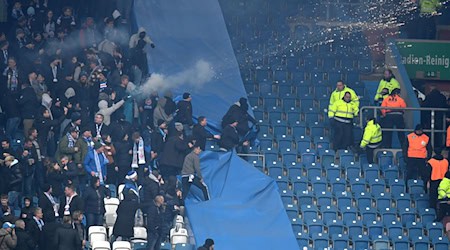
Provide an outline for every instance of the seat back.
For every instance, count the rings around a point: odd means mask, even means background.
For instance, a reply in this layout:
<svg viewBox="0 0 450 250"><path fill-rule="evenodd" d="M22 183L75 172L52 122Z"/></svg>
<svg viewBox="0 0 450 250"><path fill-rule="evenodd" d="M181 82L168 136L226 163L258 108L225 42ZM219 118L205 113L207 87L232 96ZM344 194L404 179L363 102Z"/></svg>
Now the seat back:
<svg viewBox="0 0 450 250"><path fill-rule="evenodd" d="M113 250L131 250L131 246L130 242L126 241L116 241L114 242L113 243Z"/></svg>
<svg viewBox="0 0 450 250"><path fill-rule="evenodd" d="M183 228L175 227L170 230L170 240L172 245L187 243L188 241L188 234L187 230Z"/></svg>
<svg viewBox="0 0 450 250"><path fill-rule="evenodd" d="M93 241L95 242L90 242L92 250L111 250L111 246L109 242L107 241Z"/></svg>
<svg viewBox="0 0 450 250"><path fill-rule="evenodd" d="M91 226L88 231L89 241L92 244L97 241L107 241L107 232L105 227L101 226Z"/></svg>

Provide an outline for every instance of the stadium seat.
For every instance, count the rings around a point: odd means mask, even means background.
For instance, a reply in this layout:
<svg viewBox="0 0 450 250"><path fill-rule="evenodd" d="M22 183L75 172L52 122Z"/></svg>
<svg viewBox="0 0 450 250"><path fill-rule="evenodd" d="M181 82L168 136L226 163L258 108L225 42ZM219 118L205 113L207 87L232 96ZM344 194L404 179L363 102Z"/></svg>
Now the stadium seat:
<svg viewBox="0 0 450 250"><path fill-rule="evenodd" d="M414 221L409 221L408 223L407 221L405 227L408 233L408 236L411 238L416 238L420 236L424 235L423 228L424 230L424 226L422 223Z"/></svg>
<svg viewBox="0 0 450 250"><path fill-rule="evenodd" d="M331 206L320 206L320 211L322 220L326 222L329 221L337 220L338 218L338 212L337 207Z"/></svg>
<svg viewBox="0 0 450 250"><path fill-rule="evenodd" d="M133 243L147 242L147 231L145 227L133 227L133 236L131 240L132 244Z"/></svg>
<svg viewBox="0 0 450 250"><path fill-rule="evenodd" d="M344 222L349 221L356 221L358 217L358 210L356 208L348 206L349 207L340 208L340 210L342 214L342 218Z"/></svg>
<svg viewBox="0 0 450 250"><path fill-rule="evenodd" d="M281 198L283 202L283 203L288 204L292 204L293 202L293 198L294 196L292 191L290 190L282 190L280 191L281 195Z"/></svg>
<svg viewBox="0 0 450 250"><path fill-rule="evenodd" d="M348 235L340 234L331 234L330 232L330 234L332 237L333 249L347 249L349 244L349 239Z"/></svg>
<svg viewBox="0 0 450 250"><path fill-rule="evenodd" d="M378 194L386 192L386 185L384 180L382 179L376 178L368 179L366 178L370 192L374 194ZM369 175L371 174L367 173L365 173Z"/></svg>
<svg viewBox="0 0 450 250"><path fill-rule="evenodd" d="M440 237L443 237L443 230L444 226L442 223L438 222L431 222L426 225L427 233L428 237L431 239L436 239Z"/></svg>
<svg viewBox="0 0 450 250"><path fill-rule="evenodd" d="M424 236L420 236L415 239L411 239L414 247L414 250L429 250L430 245L429 243L430 241L428 237Z"/></svg>
<svg viewBox="0 0 450 250"><path fill-rule="evenodd" d="M362 217L362 222L366 225L373 222L373 221L377 220L378 216L378 212L375 208L369 207L362 207L364 208L360 208L360 212Z"/></svg>
<svg viewBox="0 0 450 250"><path fill-rule="evenodd" d="M131 250L131 246L130 242L126 241L114 241L112 247L113 245L112 249L115 250Z"/></svg>
<svg viewBox="0 0 450 250"><path fill-rule="evenodd" d="M400 218L404 226L409 221L416 221L417 219L416 214L416 210L413 208L400 208L398 212L400 216Z"/></svg>
<svg viewBox="0 0 450 250"><path fill-rule="evenodd" d="M363 170L364 177L367 181L375 179L379 179L380 177L379 169L378 168L370 167L368 168Z"/></svg>
<svg viewBox="0 0 450 250"><path fill-rule="evenodd" d="M316 149L319 150L329 150L330 148L330 141L327 137L323 136L316 136L311 131L311 136L315 136L314 138L313 141L314 144ZM334 154L333 156L333 163L334 161ZM311 129L313 129L312 127Z"/></svg>
<svg viewBox="0 0 450 250"><path fill-rule="evenodd" d="M351 197L342 195L343 196L338 196L336 197L338 208L342 210L343 209L348 207L352 207L353 206L352 202L352 198Z"/></svg>
<svg viewBox="0 0 450 250"><path fill-rule="evenodd" d="M160 250L172 250L172 245L169 243L163 242L162 241ZM135 250L134 248L133 250Z"/></svg>
<svg viewBox="0 0 450 250"><path fill-rule="evenodd" d="M306 221L307 220L311 221L311 220L315 219L319 219L319 214L317 209L318 208L312 205L300 205L300 211L302 215L302 219ZM301 204L300 202L299 204Z"/></svg>
<svg viewBox="0 0 450 250"><path fill-rule="evenodd" d="M307 226L308 234L311 236L316 234L323 233L325 232L325 228L324 223L322 220L314 219L309 220L308 218Z"/></svg>
<svg viewBox="0 0 450 250"><path fill-rule="evenodd" d="M364 232L364 227L362 222L360 221L352 220L354 221L343 221L345 222L348 229L348 234L351 235L362 235Z"/></svg>
<svg viewBox="0 0 450 250"><path fill-rule="evenodd" d="M346 183L343 179L339 178L334 178L336 179L329 179L330 184L332 193L336 196L340 196L338 195L340 194L347 191L346 188L347 188L347 184Z"/></svg>
<svg viewBox="0 0 450 250"><path fill-rule="evenodd" d="M430 237L431 240L433 245L433 249L436 250L448 250L450 245L450 243L447 237L435 237L437 238Z"/></svg>
<svg viewBox="0 0 450 250"><path fill-rule="evenodd" d="M315 150L311 149L307 149L301 152L301 161L304 165L308 165L316 162L317 157L316 154Z"/></svg>
<svg viewBox="0 0 450 250"><path fill-rule="evenodd" d="M329 166L328 164L326 168L325 166L325 172L327 179L331 181L332 180L340 179L341 177L341 169L338 165L334 165L332 162ZM344 189L343 191L345 191Z"/></svg>
<svg viewBox="0 0 450 250"><path fill-rule="evenodd" d="M315 192L318 206L331 206L333 203L333 195L330 193L332 192L323 191L321 192Z"/></svg>
<svg viewBox="0 0 450 250"><path fill-rule="evenodd" d="M396 249L410 249L410 244L409 240L405 237L400 236L395 239L392 239L393 245L395 250Z"/></svg>
<svg viewBox="0 0 450 250"><path fill-rule="evenodd" d="M384 210L380 210L381 217L382 221L385 225L389 225L393 223L392 222L398 222L397 213L392 210L393 209L387 208Z"/></svg>
<svg viewBox="0 0 450 250"><path fill-rule="evenodd" d="M333 163L334 165L335 161L335 154L334 150L328 149L318 149L318 152L322 166L327 166Z"/></svg>
<svg viewBox="0 0 450 250"><path fill-rule="evenodd" d="M376 156L377 158L378 164L382 170L383 170L394 164L394 156L392 152L390 151L378 151Z"/></svg>
<svg viewBox="0 0 450 250"><path fill-rule="evenodd" d="M369 249L370 241L369 237L365 235L360 234L355 237L352 237L353 244L355 249L361 249L361 250L365 249Z"/></svg>
<svg viewBox="0 0 450 250"><path fill-rule="evenodd" d="M421 222L425 225L432 222L436 219L436 213L435 209L431 208L427 208L419 210L419 214L421 219Z"/></svg>
<svg viewBox="0 0 450 250"><path fill-rule="evenodd" d="M399 209L412 207L411 204L411 199L409 195L410 194L406 194L400 193L402 194L397 194L393 193L395 196L394 200L396 203L396 207Z"/></svg>
<svg viewBox="0 0 450 250"><path fill-rule="evenodd" d="M325 135L325 127L318 122L316 121L311 125L309 126L310 132L310 136L314 138L323 138ZM323 142L319 141L315 141L314 145L320 145L320 149L321 148L324 146L327 148L329 148L329 141L322 140L324 141Z"/></svg>
<svg viewBox="0 0 450 250"><path fill-rule="evenodd" d="M355 160L354 155L351 151L347 150L338 150L337 153L338 157L339 155L340 165L346 165Z"/></svg>
<svg viewBox="0 0 450 250"><path fill-rule="evenodd" d="M413 199L415 206L416 209L424 209L429 207L429 199L428 194L414 194L413 197Z"/></svg>
<svg viewBox="0 0 450 250"><path fill-rule="evenodd" d="M303 135L299 137L296 137L297 141L296 142L297 146L297 150L300 154L307 150L305 149L310 149L311 147L311 138L307 136L303 136Z"/></svg>
<svg viewBox="0 0 450 250"><path fill-rule="evenodd" d="M391 238L398 238L398 236L403 236L403 228L401 224L395 221L394 221L387 225L387 235Z"/></svg>
<svg viewBox="0 0 450 250"><path fill-rule="evenodd" d="M351 191L355 194L365 193L367 190L367 186L365 181L361 179L357 178L353 179L348 178L351 189Z"/></svg>
<svg viewBox="0 0 450 250"><path fill-rule="evenodd" d="M314 203L314 196L306 190L307 191L305 191L298 193L297 194L297 198L298 204L303 205L313 205Z"/></svg>
<svg viewBox="0 0 450 250"><path fill-rule="evenodd" d="M118 187L118 192L117 190L119 200L122 201L124 198L123 193L123 189L124 191L125 186L124 184L120 184Z"/></svg>
<svg viewBox="0 0 450 250"><path fill-rule="evenodd" d="M384 193L371 191L373 192L371 193L378 194L380 195L374 195L376 202L377 209L382 210L386 210L384 209L388 208L392 207L392 198L390 194L388 193Z"/></svg>
<svg viewBox="0 0 450 250"><path fill-rule="evenodd" d="M319 193L328 191L328 182L325 180L321 178L313 178L312 180L311 178L311 183L312 191L316 193Z"/></svg>
<svg viewBox="0 0 450 250"><path fill-rule="evenodd" d="M394 179L398 179L400 177L399 172L399 171L398 167L394 165L390 165L382 170L384 178L388 180Z"/></svg>
<svg viewBox="0 0 450 250"><path fill-rule="evenodd" d="M182 244L184 243L188 243L189 235L188 236L188 231L179 224L178 223L175 227L170 230L170 241L172 245Z"/></svg>
<svg viewBox="0 0 450 250"><path fill-rule="evenodd" d="M390 242L388 237L382 235L378 235L376 238L372 238L372 242L373 246L372 249L379 250L386 250L390 249Z"/></svg>
<svg viewBox="0 0 450 250"><path fill-rule="evenodd" d="M424 193L424 184L422 180L408 180L407 183L409 193L413 194L417 194Z"/></svg>
<svg viewBox="0 0 450 250"><path fill-rule="evenodd" d="M328 234L322 233L317 233L319 234L312 235L311 238L313 243L314 249L325 249L330 247L329 241L329 237Z"/></svg>
<svg viewBox="0 0 450 250"><path fill-rule="evenodd" d="M107 232L105 227L101 226L90 226L88 229L88 238L91 245L96 242L99 241L107 241Z"/></svg>
<svg viewBox="0 0 450 250"><path fill-rule="evenodd" d="M285 209L288 216L291 220L293 219L297 219L299 218L299 214L298 207L296 205L290 204L285 204Z"/></svg>
<svg viewBox="0 0 450 250"><path fill-rule="evenodd" d="M108 184L104 186L110 190L110 197L115 198L117 198L117 189L116 185L112 184Z"/></svg>
<svg viewBox="0 0 450 250"><path fill-rule="evenodd" d="M306 166L305 167L305 168L307 172L307 176L309 180L320 179L322 176L322 168L317 165L314 162L310 164L312 165Z"/></svg>
<svg viewBox="0 0 450 250"><path fill-rule="evenodd" d="M390 179L389 182L389 188L391 193L394 194L398 194L405 193L406 191L405 184L403 180L395 179Z"/></svg>
<svg viewBox="0 0 450 250"><path fill-rule="evenodd" d="M375 220L375 221L370 222L366 223L366 224L368 235L371 238L375 238L380 235L384 235L384 225L380 222Z"/></svg>
<svg viewBox="0 0 450 250"><path fill-rule="evenodd" d="M109 242L105 240L103 241L97 241L91 242L90 240L90 243L92 250L111 250L111 246Z"/></svg>
<svg viewBox="0 0 450 250"><path fill-rule="evenodd" d="M296 235L297 242L300 249L308 248L310 243L310 238L306 234L299 232Z"/></svg>
<svg viewBox="0 0 450 250"><path fill-rule="evenodd" d="M194 245L189 244L185 243L181 243L183 244L176 244L174 250L194 250Z"/></svg>
<svg viewBox="0 0 450 250"><path fill-rule="evenodd" d="M135 250L145 250L147 247L147 243L145 242L141 242L137 243L132 243L132 249ZM164 249L162 246L161 249ZM171 250L171 248L169 249Z"/></svg>
<svg viewBox="0 0 450 250"><path fill-rule="evenodd" d="M346 178L349 180L359 179L361 174L361 171L359 167L351 166L350 166L346 168L345 171Z"/></svg>
<svg viewBox="0 0 450 250"><path fill-rule="evenodd" d="M104 200L105 208L105 223L111 233L112 233L112 230L111 230L114 225L117 218L117 214L116 212L120 202L118 198L108 198L110 199L105 198Z"/></svg>

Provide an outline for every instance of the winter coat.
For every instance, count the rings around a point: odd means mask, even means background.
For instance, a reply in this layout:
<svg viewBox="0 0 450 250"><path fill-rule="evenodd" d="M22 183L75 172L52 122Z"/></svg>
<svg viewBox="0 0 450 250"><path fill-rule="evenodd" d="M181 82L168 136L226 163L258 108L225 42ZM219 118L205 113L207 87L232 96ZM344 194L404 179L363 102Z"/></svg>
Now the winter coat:
<svg viewBox="0 0 450 250"><path fill-rule="evenodd" d="M235 121L238 121L238 124L236 128L239 134L239 135L244 136L249 130L249 128L248 123L251 122L256 125L256 120L248 114L247 110L248 106L243 106L238 102L233 105L232 105L224 116L222 120L222 128L224 128Z"/></svg>
<svg viewBox="0 0 450 250"><path fill-rule="evenodd" d="M178 110L177 117L177 121L183 124L193 125L193 123L192 114L193 114L192 103L189 101L182 100L178 102L177 106Z"/></svg>
<svg viewBox="0 0 450 250"><path fill-rule="evenodd" d="M239 137L238 133L236 129L230 125L229 125L224 128L224 129L221 136L221 140L219 142L219 146L227 150L231 150L239 144Z"/></svg>
<svg viewBox="0 0 450 250"><path fill-rule="evenodd" d="M33 239L28 232L20 228L16 228L17 244L15 250L33 250L36 248L36 244Z"/></svg>
<svg viewBox="0 0 450 250"><path fill-rule="evenodd" d="M210 132L206 130L207 129L199 124L195 124L193 128L193 140L195 140L196 144L197 145L203 150L205 150L206 144L206 140L215 137Z"/></svg>
<svg viewBox="0 0 450 250"><path fill-rule="evenodd" d="M83 138L79 138L76 143L76 148L77 146L79 150L78 151L74 156L74 161L77 165L80 164L84 165L84 161L89 151L92 150L93 144L92 139L87 140L86 138L82 137ZM83 166L82 171L84 174L84 168Z"/></svg>
<svg viewBox="0 0 450 250"><path fill-rule="evenodd" d="M165 121L168 125L173 119L173 114L169 113L171 114L166 113L165 108L167 102L166 98L160 98L154 111L153 115L154 127L157 128L158 126L158 120L161 120Z"/></svg>
<svg viewBox="0 0 450 250"><path fill-rule="evenodd" d="M129 189L125 188L123 192L124 196L124 200L119 204L117 211L117 218L113 230L113 235L117 237L118 236L129 238L133 236L133 230L136 210L139 208L139 199L137 195Z"/></svg>
<svg viewBox="0 0 450 250"><path fill-rule="evenodd" d="M40 230L38 225L34 218L32 218L26 222L26 231L28 232L34 243L42 248L43 248L44 241L43 236L43 230L44 229ZM44 221L44 225L45 227L45 223Z"/></svg>
<svg viewBox="0 0 450 250"><path fill-rule="evenodd" d="M106 144L105 147L105 151L104 153L107 158L109 163L107 164L114 164L114 157L116 153L116 151L114 146L111 142L110 144Z"/></svg>
<svg viewBox="0 0 450 250"><path fill-rule="evenodd" d="M90 175L91 173L92 172L99 173L97 167L95 163L95 150L90 150L92 151L89 151L84 161L84 166L87 174ZM108 161L104 154L98 154L100 166L102 173L101 173L104 179L107 175L107 170L106 166L108 163Z"/></svg>
<svg viewBox="0 0 450 250"><path fill-rule="evenodd" d="M118 166L119 170L118 174L120 178L122 178L131 170L131 166L132 156L129 152L132 148L132 144L128 141L123 141L123 140L115 143L116 154L115 157L115 166ZM123 179L119 179L120 182Z"/></svg>
<svg viewBox="0 0 450 250"><path fill-rule="evenodd" d="M86 214L95 214L99 215L99 214L103 215L106 211L105 212L104 198L109 197L110 197L110 190L101 185L97 188L95 188L91 186L87 188L83 194L84 202L84 210Z"/></svg>
<svg viewBox="0 0 450 250"><path fill-rule="evenodd" d="M139 34L142 32L146 32L145 28L141 27L138 30L138 32L134 34L130 37L129 43L129 47L130 49L135 48L138 43L138 42L140 39ZM153 42L150 37L149 37L147 33L143 40L148 44L153 44Z"/></svg>
<svg viewBox="0 0 450 250"><path fill-rule="evenodd" d="M62 226L56 229L56 232L54 237L55 243L53 243L57 246L57 250L80 250L82 247L82 242L76 229L73 228L72 224L63 224Z"/></svg>
<svg viewBox="0 0 450 250"><path fill-rule="evenodd" d="M51 202L44 193L41 193L39 197L39 201L38 206L42 209L43 215L43 219L45 223L47 223L55 221L55 214L52 203Z"/></svg>
<svg viewBox="0 0 450 250"><path fill-rule="evenodd" d="M30 85L22 90L19 100L20 109L21 111L22 119L35 119L37 113L37 109L40 105L39 103L36 95L33 88Z"/></svg>
<svg viewBox="0 0 450 250"><path fill-rule="evenodd" d="M67 134L65 134L60 140L58 146L58 148L55 154L55 158L58 159L62 159L60 158L64 155L68 157L69 161L73 160L74 156L77 152L75 152L76 142L75 142L73 147L69 147L69 140Z"/></svg>
<svg viewBox="0 0 450 250"><path fill-rule="evenodd" d="M159 181L153 174L144 177L143 182L142 180L143 190L143 201L148 204L153 201L156 196L159 195L161 191Z"/></svg>
<svg viewBox="0 0 450 250"><path fill-rule="evenodd" d="M21 170L22 169L21 165L17 159L15 159L11 164L10 168L8 169L10 170L9 185L10 191L15 191L20 192L22 191L22 187L23 177Z"/></svg>
<svg viewBox="0 0 450 250"><path fill-rule="evenodd" d="M14 250L17 244L17 236L10 233L6 231L6 229L1 228L0 231L0 242L1 242L0 246L0 250Z"/></svg>
<svg viewBox="0 0 450 250"><path fill-rule="evenodd" d="M151 151L156 152L154 153L160 154L163 152L164 148L165 141L164 137L161 133L160 129L158 128L151 133ZM159 154L158 158L160 156ZM167 139L167 134L166 137Z"/></svg>
<svg viewBox="0 0 450 250"><path fill-rule="evenodd" d="M182 139L181 140L178 136L174 136L169 138L166 142L164 146L164 151L161 158L160 159L160 164L163 165L168 166L175 167L181 170L185 156L186 156L189 149L188 142Z"/></svg>
<svg viewBox="0 0 450 250"><path fill-rule="evenodd" d="M160 232L162 229L162 225L163 223L162 218L162 214L160 211L160 207L157 207L155 203L153 202L152 202L149 207L147 211L147 230L152 233Z"/></svg>
<svg viewBox="0 0 450 250"><path fill-rule="evenodd" d="M66 183L67 179L65 175L64 175L62 171L52 171L47 173L47 182L50 186L51 185L53 193L55 197L59 197L63 195L63 185Z"/></svg>
<svg viewBox="0 0 450 250"><path fill-rule="evenodd" d="M102 114L104 117L103 123L104 122L108 127L111 122L111 115L122 106L125 102L124 100L120 100L119 102L115 103L110 107L108 107L108 105L107 101L103 100L101 100L98 102L98 106L99 110L97 113L98 114Z"/></svg>
<svg viewBox="0 0 450 250"><path fill-rule="evenodd" d="M69 210L71 215L72 215L74 211L84 211L84 202L82 198L78 195L76 195L71 199ZM60 207L59 214L61 217L64 216L64 210L66 205L67 199L66 201L66 196L65 196L60 199Z"/></svg>

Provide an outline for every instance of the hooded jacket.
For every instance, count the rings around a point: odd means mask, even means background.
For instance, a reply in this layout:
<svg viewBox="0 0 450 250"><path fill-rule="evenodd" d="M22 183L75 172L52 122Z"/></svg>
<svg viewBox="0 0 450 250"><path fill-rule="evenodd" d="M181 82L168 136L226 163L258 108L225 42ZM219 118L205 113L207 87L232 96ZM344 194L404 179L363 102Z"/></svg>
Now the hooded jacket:
<svg viewBox="0 0 450 250"><path fill-rule="evenodd" d="M17 244L17 236L10 233L6 231L6 229L1 228L0 231L0 242L1 242L0 246L0 250L10 250L15 249L15 248Z"/></svg>
<svg viewBox="0 0 450 250"><path fill-rule="evenodd" d="M160 98L154 111L153 117L154 123L154 127L157 128L158 126L157 122L161 119L162 120L166 122L168 125L173 119L173 115L171 114L166 114L165 109L166 104L167 100L166 98Z"/></svg>
<svg viewBox="0 0 450 250"><path fill-rule="evenodd" d="M120 100L120 101L114 104L110 107L108 107L108 102L104 100L100 100L98 103L99 111L98 110L97 114L102 114L104 117L103 123L109 126L111 121L111 115L122 106L125 102L124 100Z"/></svg>
<svg viewBox="0 0 450 250"><path fill-rule="evenodd" d="M130 50L131 48L135 48L138 43L139 39L139 34L142 32L146 32L145 28L141 27L138 30L138 32L134 34L130 37L129 46ZM145 37L144 36L144 41L148 44L153 44L153 42L150 37L149 37L147 33Z"/></svg>
<svg viewBox="0 0 450 250"><path fill-rule="evenodd" d="M21 170L21 166L18 160L16 159L14 159L9 168L10 170L10 179L9 177L10 183L10 187L11 191L16 191L20 192L22 190L22 186L23 176Z"/></svg>

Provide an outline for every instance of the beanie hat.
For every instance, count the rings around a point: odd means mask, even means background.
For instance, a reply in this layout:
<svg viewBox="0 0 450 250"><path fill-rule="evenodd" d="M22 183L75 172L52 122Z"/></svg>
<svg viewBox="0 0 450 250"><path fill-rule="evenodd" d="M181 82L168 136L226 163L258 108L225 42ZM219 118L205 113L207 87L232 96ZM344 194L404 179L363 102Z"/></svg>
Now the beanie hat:
<svg viewBox="0 0 450 250"><path fill-rule="evenodd" d="M75 112L71 114L71 121L74 122L81 119L81 114L79 112Z"/></svg>
<svg viewBox="0 0 450 250"><path fill-rule="evenodd" d="M138 176L136 171L132 170L128 172L125 178L128 180L130 180L136 178Z"/></svg>
<svg viewBox="0 0 450 250"><path fill-rule="evenodd" d="M422 125L421 124L417 124L415 128L415 131L422 131L423 129Z"/></svg>
<svg viewBox="0 0 450 250"><path fill-rule="evenodd" d="M158 119L157 123L158 127L162 125L161 124L165 123L166 122L162 119Z"/></svg>
<svg viewBox="0 0 450 250"><path fill-rule="evenodd" d="M192 96L191 95L191 94L187 92L185 92L182 97L184 98L182 99L187 99Z"/></svg>

